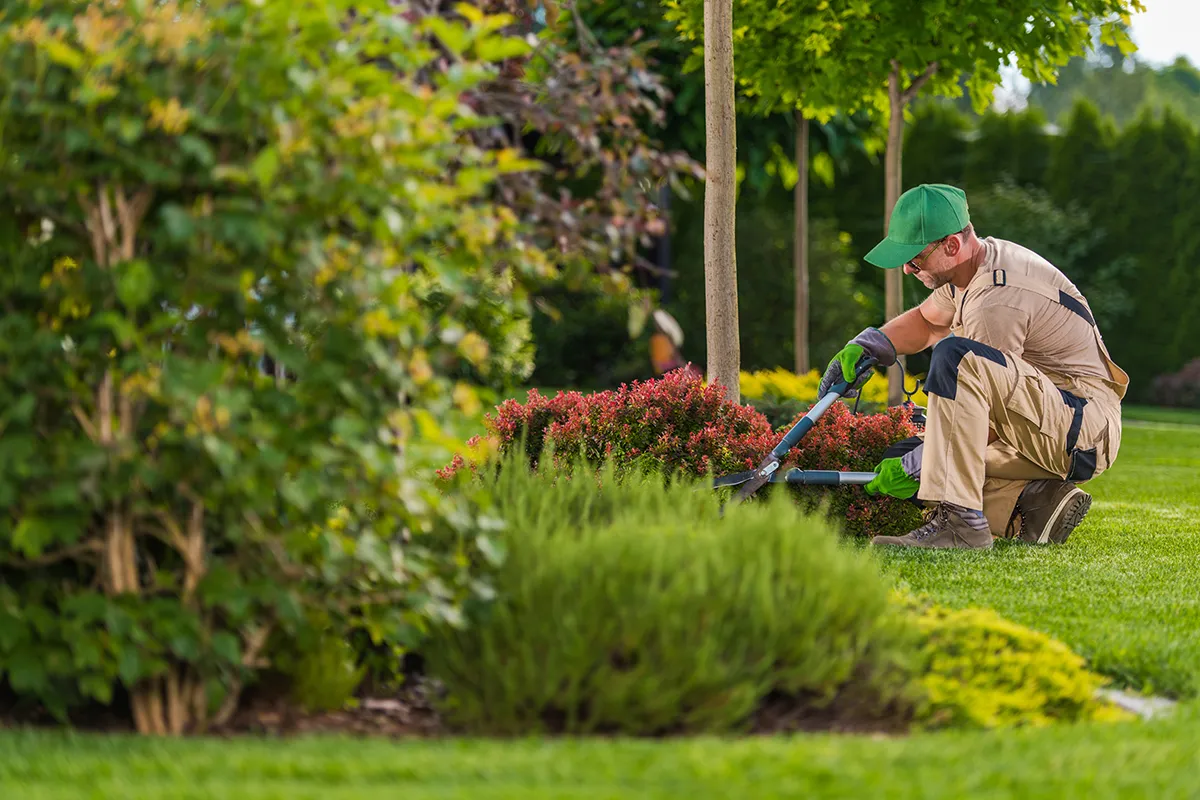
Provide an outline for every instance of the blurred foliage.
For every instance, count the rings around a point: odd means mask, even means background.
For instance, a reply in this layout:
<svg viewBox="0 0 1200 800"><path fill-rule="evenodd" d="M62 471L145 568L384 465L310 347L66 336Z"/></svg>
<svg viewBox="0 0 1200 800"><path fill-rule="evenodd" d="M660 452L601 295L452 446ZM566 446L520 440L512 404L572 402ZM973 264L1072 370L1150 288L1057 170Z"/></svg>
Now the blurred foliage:
<svg viewBox="0 0 1200 800"><path fill-rule="evenodd" d="M0 26L0 115L3 281L0 493L8 513L0 524L0 671L11 689L64 718L80 704L129 696L137 730L154 734L202 730L234 713L242 688L271 666L272 650L311 634L316 618L335 639L361 632L397 653L417 642L432 619L458 620L463 604L488 592L473 570L496 556L485 498L470 487L444 495L433 486L433 470L451 454L441 420L480 409L479 385L460 376L466 363L485 381L510 368L510 321L528 312L528 287L554 274L511 210L490 200L498 179L537 167L514 150L471 147L471 138L491 123L460 101L497 75L496 59L527 52L530 44L497 33L511 21L464 8L459 20L405 19L386 1L309 0L253 5L226 0L194 4L23 0L6 4ZM264 356L280 365L279 379L259 371ZM435 62L448 52L456 65L440 72ZM431 299L445 286L455 293L449 301Z"/></svg>
<svg viewBox="0 0 1200 800"><path fill-rule="evenodd" d="M779 190L764 198L743 198L737 207L737 249L742 367L750 371L794 363L792 324L794 297L793 243L790 195ZM856 265L850 255L850 238L837 230L829 219L813 219L810 231L810 356L815 363L833 353L874 318L872 296L855 283ZM679 277L669 308L685 331L684 358L704 365L706 356L702 238L703 204L680 204L676 242Z"/></svg>
<svg viewBox="0 0 1200 800"><path fill-rule="evenodd" d="M575 291L563 286L540 291L538 297L557 311L553 316L538 310L533 317L533 336L536 366L530 382L539 387L570 387L585 390L613 388L624 382L650 377L652 370L649 341L651 328L647 325L635 334L631 329L629 300L599 289L585 288Z"/></svg>

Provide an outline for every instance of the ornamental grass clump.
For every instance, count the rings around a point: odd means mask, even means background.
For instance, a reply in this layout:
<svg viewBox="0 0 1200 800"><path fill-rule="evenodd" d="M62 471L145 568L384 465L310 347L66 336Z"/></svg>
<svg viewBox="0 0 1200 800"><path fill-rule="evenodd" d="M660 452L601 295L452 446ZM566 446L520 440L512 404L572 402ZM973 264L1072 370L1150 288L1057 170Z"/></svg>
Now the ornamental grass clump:
<svg viewBox="0 0 1200 800"><path fill-rule="evenodd" d="M506 520L505 559L494 575L495 600L470 614L464 627L436 626L423 652L428 672L447 689L442 712L455 730L484 734L519 735L538 733L654 735L736 732L760 728L766 715L803 728L815 717L851 716L865 723L905 718L912 701L907 659L915 650L914 630L889 602L888 591L870 555L843 543L826 521L800 513L784 494L720 511L718 500L703 485L679 480L668 485L643 475L614 481L611 462L598 472L599 480L558 472L547 462L537 471L507 468L485 474L497 502L496 513Z"/></svg>

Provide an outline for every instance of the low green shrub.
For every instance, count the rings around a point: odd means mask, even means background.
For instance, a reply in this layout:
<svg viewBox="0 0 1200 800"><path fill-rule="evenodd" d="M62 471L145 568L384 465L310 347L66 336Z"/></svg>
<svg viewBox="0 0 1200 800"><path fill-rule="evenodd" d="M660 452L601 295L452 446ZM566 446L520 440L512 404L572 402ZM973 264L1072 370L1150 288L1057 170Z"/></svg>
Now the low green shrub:
<svg viewBox="0 0 1200 800"><path fill-rule="evenodd" d="M1005 619L992 610L979 608L951 609L898 593L898 603L913 613L921 636L923 665L920 683L922 698L916 717L918 724L928 727L995 728L1018 726L1042 726L1058 722L1118 720L1128 718L1128 713L1099 698L1096 691L1108 684L1108 679L1087 669L1085 660L1062 643L1042 633Z"/></svg>
<svg viewBox="0 0 1200 800"><path fill-rule="evenodd" d="M784 708L794 720L851 710L862 719L903 719L912 700L908 656L915 652L914 631L890 600L871 555L844 543L821 517L801 514L783 493L721 511L718 498L701 484L632 475L618 481L611 463L594 474L582 470L552 476L548 460L537 472L507 465L484 476L498 501L497 514L507 520L504 561L492 579L498 595L489 605L474 607L465 626L436 625L422 650L429 676L443 683L447 693L443 711L451 726L470 733L520 735L545 732L641 735L730 732L755 728L765 707Z"/></svg>

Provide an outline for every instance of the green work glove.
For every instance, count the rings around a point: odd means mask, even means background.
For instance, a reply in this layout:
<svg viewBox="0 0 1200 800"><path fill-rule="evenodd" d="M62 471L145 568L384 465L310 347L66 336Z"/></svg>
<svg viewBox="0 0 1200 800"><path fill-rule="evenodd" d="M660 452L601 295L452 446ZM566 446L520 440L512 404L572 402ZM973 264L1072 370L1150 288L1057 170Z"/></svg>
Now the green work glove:
<svg viewBox="0 0 1200 800"><path fill-rule="evenodd" d="M896 350L886 335L876 328L867 328L838 352L828 365L818 389L818 398L826 395L832 386L842 381L851 382L850 389L842 396L848 398L856 397L860 388L868 381L872 373L868 370L858 381L854 381L860 364L865 357L874 358L879 365L887 367L896 362Z"/></svg>
<svg viewBox="0 0 1200 800"><path fill-rule="evenodd" d="M884 459L876 468L877 477L865 485L865 491L871 495L882 494L902 499L908 499L915 495L919 487L919 481L909 476L903 467L900 457Z"/></svg>

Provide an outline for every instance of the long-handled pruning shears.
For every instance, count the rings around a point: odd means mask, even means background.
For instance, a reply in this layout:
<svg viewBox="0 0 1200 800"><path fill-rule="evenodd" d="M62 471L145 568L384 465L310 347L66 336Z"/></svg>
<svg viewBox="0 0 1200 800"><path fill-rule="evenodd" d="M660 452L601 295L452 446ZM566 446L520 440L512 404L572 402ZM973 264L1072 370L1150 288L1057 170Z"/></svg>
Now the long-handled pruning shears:
<svg viewBox="0 0 1200 800"><path fill-rule="evenodd" d="M742 502L767 483L782 483L837 486L842 485L860 485L868 483L876 477L876 472L847 472L824 470L808 470L792 469L780 474L778 471L784 457L812 428L829 407L850 389L851 384L844 381L833 386L787 433L755 470L715 478L713 488L741 486L732 499L736 503ZM858 366L854 383L858 382L866 372L875 366L875 359L867 358Z"/></svg>

